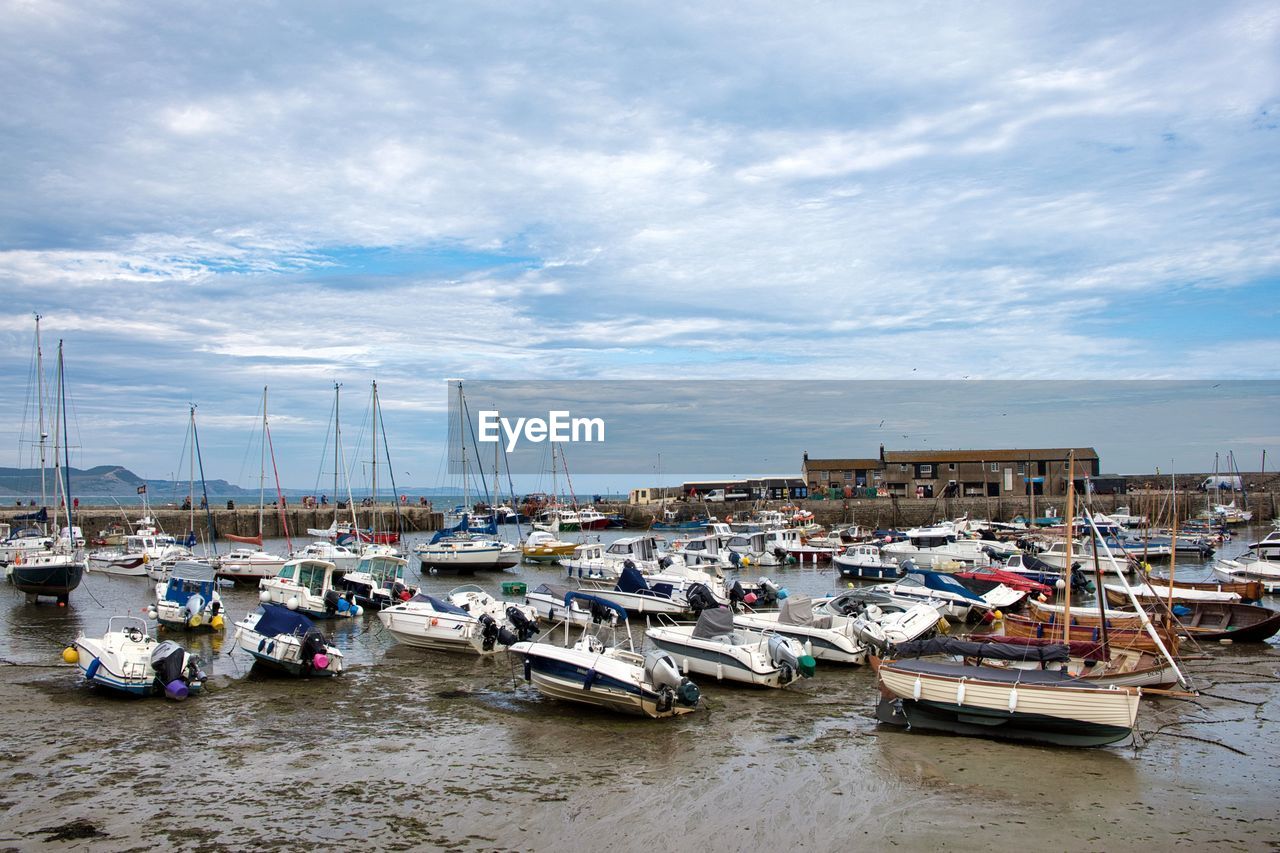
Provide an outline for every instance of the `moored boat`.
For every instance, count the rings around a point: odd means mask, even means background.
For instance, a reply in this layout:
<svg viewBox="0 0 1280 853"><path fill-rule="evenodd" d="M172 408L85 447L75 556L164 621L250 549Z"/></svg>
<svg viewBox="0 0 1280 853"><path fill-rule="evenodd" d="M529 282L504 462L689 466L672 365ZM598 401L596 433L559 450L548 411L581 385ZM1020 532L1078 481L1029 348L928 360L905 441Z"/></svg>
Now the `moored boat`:
<svg viewBox="0 0 1280 853"><path fill-rule="evenodd" d="M164 694L167 698L180 700L201 689L206 677L199 667L199 661L173 641L160 642L151 636L144 620L136 617L111 617L103 637L89 637L83 634L75 640L73 647L64 653L64 659L77 664L83 674L86 683L118 693L139 696Z"/></svg>
<svg viewBox="0 0 1280 853"><path fill-rule="evenodd" d="M321 676L326 677L341 674L345 669L342 651L329 643L324 634L304 615L277 604L262 604L237 624L232 646L242 649L264 666L297 677Z"/></svg>
<svg viewBox="0 0 1280 853"><path fill-rule="evenodd" d="M718 680L770 688L782 688L803 677L811 677L815 671L814 658L795 640L776 632L738 627L731 609L722 606L701 610L694 624L679 623L663 618L647 627L645 634L657 647L672 656L681 672L711 676Z"/></svg>

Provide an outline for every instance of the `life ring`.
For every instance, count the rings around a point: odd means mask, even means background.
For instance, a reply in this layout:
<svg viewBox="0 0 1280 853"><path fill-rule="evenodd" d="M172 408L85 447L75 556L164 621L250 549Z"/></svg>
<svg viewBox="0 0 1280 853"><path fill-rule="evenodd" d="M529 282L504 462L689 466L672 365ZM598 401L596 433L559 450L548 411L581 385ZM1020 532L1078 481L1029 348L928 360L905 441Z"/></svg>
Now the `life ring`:
<svg viewBox="0 0 1280 853"><path fill-rule="evenodd" d="M433 617L431 620L431 625L433 626L437 626L439 622L438 618Z"/></svg>

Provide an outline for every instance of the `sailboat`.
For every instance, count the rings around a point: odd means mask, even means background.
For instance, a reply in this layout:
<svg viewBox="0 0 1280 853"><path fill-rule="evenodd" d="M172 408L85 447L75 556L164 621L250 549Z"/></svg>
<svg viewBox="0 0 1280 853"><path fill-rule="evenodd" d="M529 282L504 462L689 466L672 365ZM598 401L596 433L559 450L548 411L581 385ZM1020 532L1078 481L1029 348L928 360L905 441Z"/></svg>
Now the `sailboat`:
<svg viewBox="0 0 1280 853"><path fill-rule="evenodd" d="M333 563L337 574L341 575L354 570L360 558L358 527L350 485L351 478L347 477L347 497L346 506L352 515L349 521L339 519L342 503L339 499L340 473L346 470L342 451L340 419L340 383L335 382L334 423L334 509L333 520L328 528L307 528L306 532L317 539L292 553L290 558L323 560ZM354 549L344 543L355 544Z"/></svg>
<svg viewBox="0 0 1280 853"><path fill-rule="evenodd" d="M1093 683L1063 670L984 666L970 662L968 655L964 661L926 659L923 655L952 652L931 641L925 644L900 644L893 649L894 658L875 664L882 695L875 714L881 722L922 730L941 730L960 734L1033 741L1072 746L1101 746L1131 737L1139 706L1141 688ZM993 644L980 655L984 659L1065 663L1070 660L1069 633L1071 588L1064 589L1063 642L1028 646ZM1068 454L1067 531L1071 530L1075 477L1074 454ZM1070 565L1071 538L1068 534L1066 558Z"/></svg>
<svg viewBox="0 0 1280 853"><path fill-rule="evenodd" d="M69 593L81 584L86 565L85 556L76 548L72 513L74 503L70 493L70 475L65 394L65 372L63 343L59 340L57 367L57 406L53 423L55 439L54 454L55 498L61 495L61 504L65 514L68 536L55 538L50 549L19 551L9 571L9 579L18 591L26 594L29 602L35 603L41 596L54 598L60 607L68 603ZM37 352L39 353L39 316L37 315ZM42 426L41 435L42 461L44 436ZM60 442L62 456L58 455Z"/></svg>
<svg viewBox="0 0 1280 853"><path fill-rule="evenodd" d="M224 534L224 538L242 544L217 560L217 577L244 583L257 583L263 579L275 577L286 562L286 558L265 552L262 543L265 507L265 468L270 440L269 424L267 411L268 389L264 385L262 412L262 438L260 472L260 493L257 535L252 537Z"/></svg>
<svg viewBox="0 0 1280 853"><path fill-rule="evenodd" d="M469 514L464 512L458 524L436 532L429 541L418 545L414 550L423 571L449 569L466 571L485 570L502 570L517 565L521 556L520 549L498 538L496 526L491 516L487 524L475 527L471 525ZM464 508L469 504L468 460L466 450L465 425L467 417L462 382L457 382L461 472L463 484Z"/></svg>

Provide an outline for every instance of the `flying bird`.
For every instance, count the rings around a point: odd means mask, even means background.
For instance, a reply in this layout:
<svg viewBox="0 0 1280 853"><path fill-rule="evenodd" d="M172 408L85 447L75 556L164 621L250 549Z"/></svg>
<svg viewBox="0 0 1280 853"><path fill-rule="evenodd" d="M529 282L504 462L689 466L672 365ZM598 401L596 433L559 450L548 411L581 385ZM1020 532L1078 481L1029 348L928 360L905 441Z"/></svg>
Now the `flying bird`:
<svg viewBox="0 0 1280 853"><path fill-rule="evenodd" d="M879 427L877 428L882 428L884 424L884 420L883 418L880 422Z"/></svg>

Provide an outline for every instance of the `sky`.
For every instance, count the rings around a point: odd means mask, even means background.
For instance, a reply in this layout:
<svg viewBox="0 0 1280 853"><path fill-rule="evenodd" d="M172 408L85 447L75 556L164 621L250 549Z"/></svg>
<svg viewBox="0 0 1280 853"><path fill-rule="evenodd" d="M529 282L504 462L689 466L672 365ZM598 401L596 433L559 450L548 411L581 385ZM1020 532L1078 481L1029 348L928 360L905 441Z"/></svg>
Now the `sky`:
<svg viewBox="0 0 1280 853"><path fill-rule="evenodd" d="M189 403L197 403L206 474L247 484L259 475L253 433L265 385L280 479L293 488L320 480L336 382L343 383L343 423L354 444L376 379L398 478L437 486L444 456L446 379L1277 379L1280 298L1280 8L1272 2L1086 4L811 3L573 4L84 4L7 0L0 15L0 289L0 404L0 459L24 460L35 311L41 313L46 356L64 339L73 465L121 464L152 478L181 469ZM1226 420L1222 438L1274 439L1275 423ZM1159 458L1189 452L1174 423L1157 438ZM954 447L974 425L941 423L933 440ZM1103 467L1133 471L1146 457L1118 448Z"/></svg>

